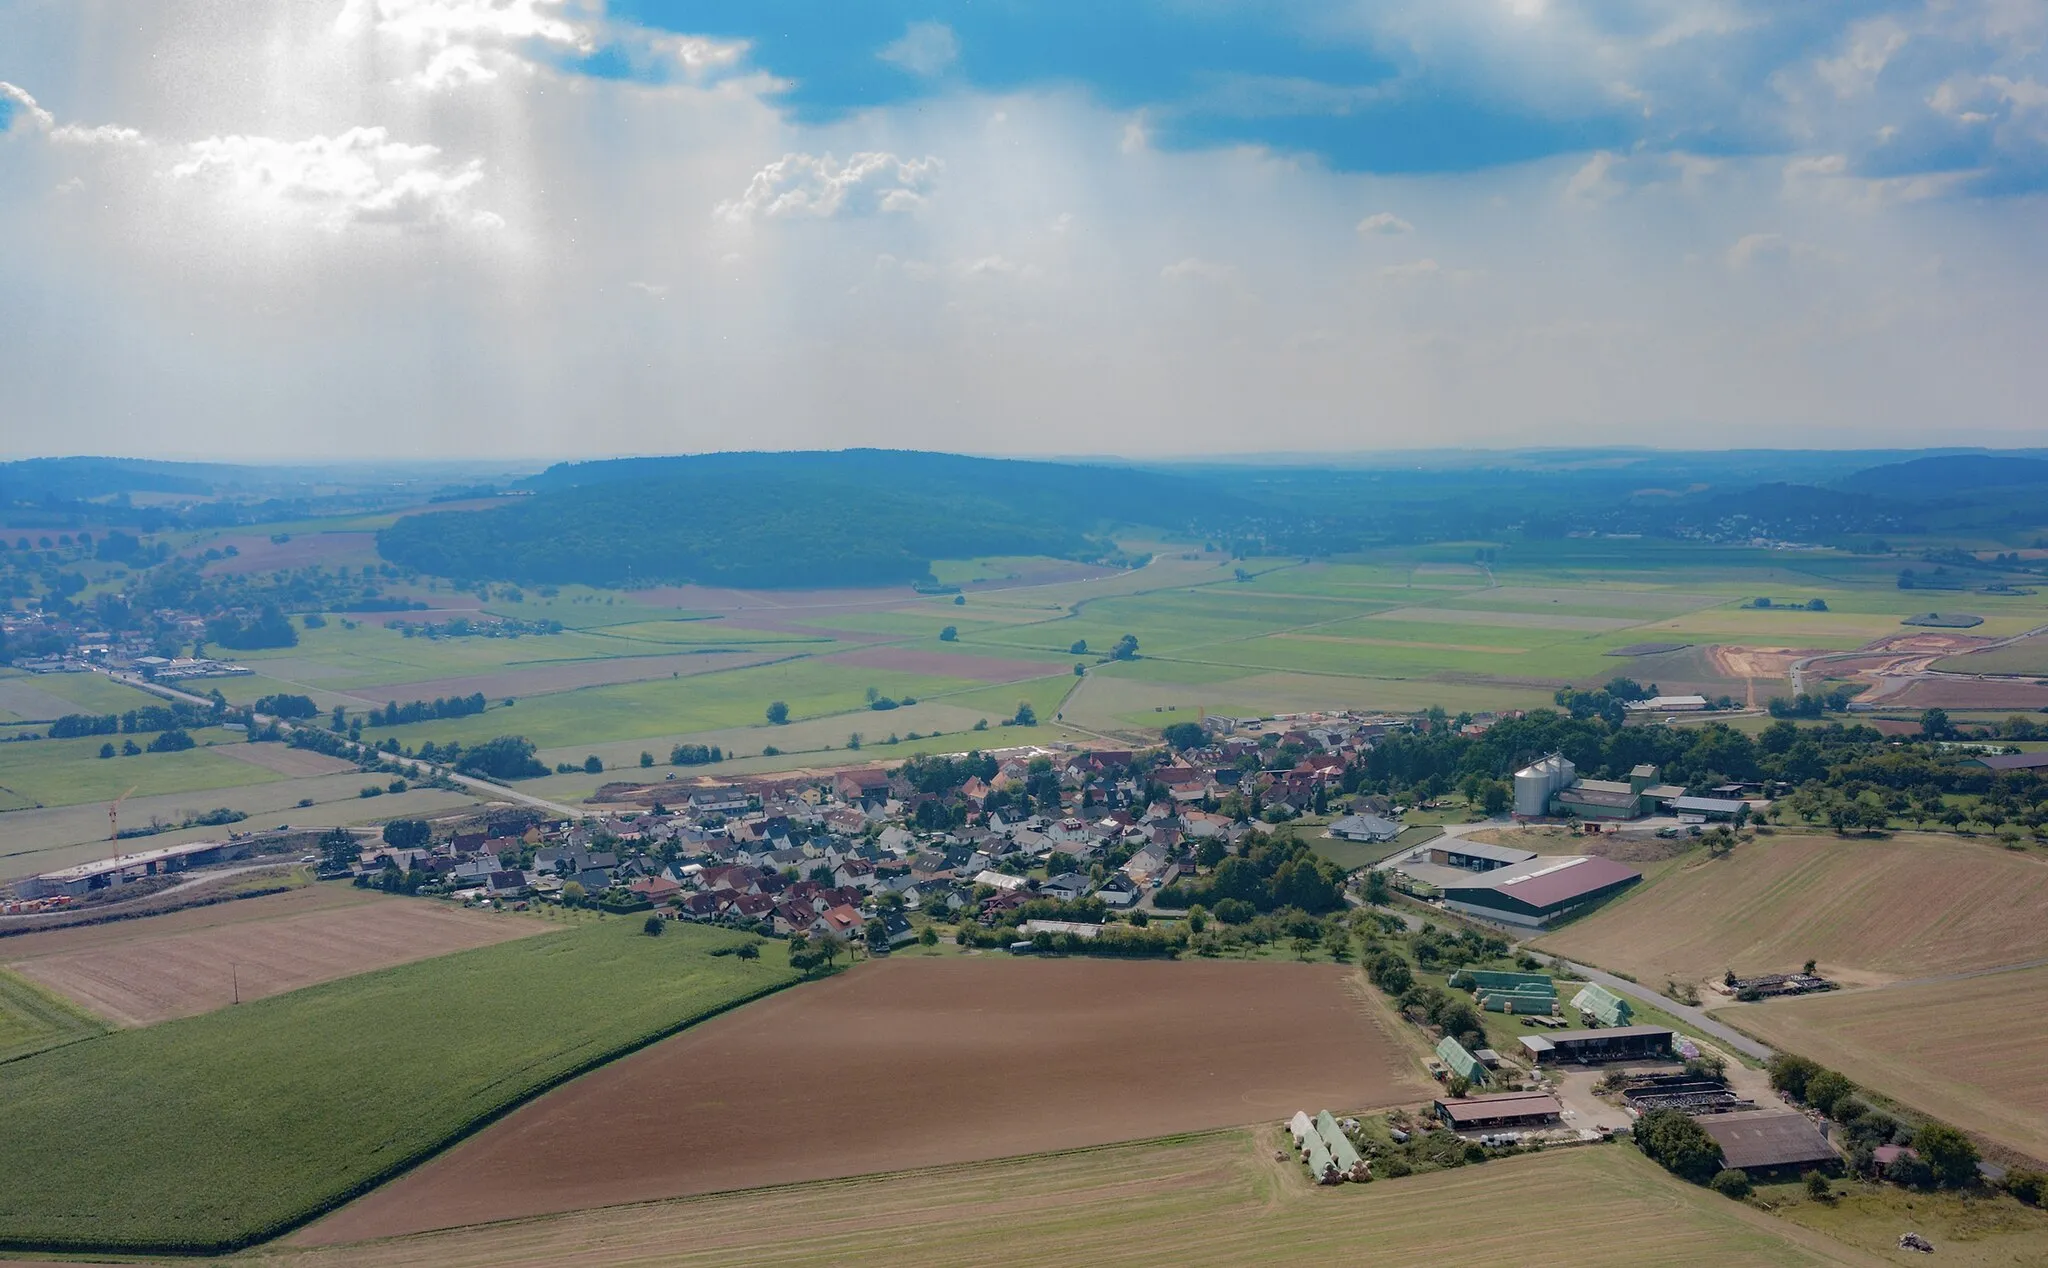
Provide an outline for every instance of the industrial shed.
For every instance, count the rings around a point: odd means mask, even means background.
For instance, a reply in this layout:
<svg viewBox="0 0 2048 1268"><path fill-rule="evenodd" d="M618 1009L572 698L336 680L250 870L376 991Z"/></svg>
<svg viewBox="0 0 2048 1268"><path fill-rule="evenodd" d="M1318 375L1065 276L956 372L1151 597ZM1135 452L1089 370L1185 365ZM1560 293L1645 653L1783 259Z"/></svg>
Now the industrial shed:
<svg viewBox="0 0 2048 1268"><path fill-rule="evenodd" d="M1561 858L1547 857L1475 875L1468 881L1450 881L1442 886L1444 902L1449 907L1488 919L1537 928L1578 909L1640 881L1641 872L1611 860L1588 855Z"/></svg>
<svg viewBox="0 0 2048 1268"><path fill-rule="evenodd" d="M1435 1102L1435 1112L1454 1131L1477 1130L1506 1127L1513 1128L1537 1127L1560 1121L1562 1108L1556 1098L1547 1093L1521 1092L1482 1097L1457 1099L1440 1099Z"/></svg>
<svg viewBox="0 0 2048 1268"><path fill-rule="evenodd" d="M1800 1113L1774 1110L1707 1115L1697 1121L1722 1149L1725 1166L1753 1173L1831 1165L1838 1161L1838 1155L1819 1129Z"/></svg>
<svg viewBox="0 0 2048 1268"><path fill-rule="evenodd" d="M1527 1055L1540 1064L1594 1063L1623 1060L1670 1059L1673 1054L1674 1032L1663 1026L1628 1026L1603 1029L1555 1031L1547 1035L1522 1036L1519 1041Z"/></svg>

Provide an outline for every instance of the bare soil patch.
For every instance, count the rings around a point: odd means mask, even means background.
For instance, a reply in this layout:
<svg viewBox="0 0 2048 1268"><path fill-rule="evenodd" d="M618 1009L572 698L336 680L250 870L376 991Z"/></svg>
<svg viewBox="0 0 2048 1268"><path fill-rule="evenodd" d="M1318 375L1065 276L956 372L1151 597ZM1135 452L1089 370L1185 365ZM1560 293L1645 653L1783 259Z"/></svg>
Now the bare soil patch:
<svg viewBox="0 0 2048 1268"><path fill-rule="evenodd" d="M595 1206L1013 1156L1277 1118L1303 1107L1365 1108L1423 1096L1423 1080L1343 969L1283 963L1012 961L987 956L931 959L900 955L818 984L802 986L700 1025L554 1092L310 1229L298 1240L325 1244Z"/></svg>
<svg viewBox="0 0 2048 1268"><path fill-rule="evenodd" d="M1906 835L1887 840L1853 840L1814 836L1758 838L1723 859L1701 858L1651 882L1593 915L1541 939L1542 948L1605 968L1629 971L1644 981L1718 979L1730 967L1743 974L1787 971L1814 957L1825 976L1851 982L1877 982L2008 965L2048 956L2048 928L2039 917L2048 907L2048 863L1994 846L1938 837Z"/></svg>
<svg viewBox="0 0 2048 1268"><path fill-rule="evenodd" d="M426 900L365 898L363 902L323 906L254 899L189 913L199 919L179 923L177 915L26 936L0 946L11 969L114 1023L134 1026L212 1011L240 999L255 999L369 971L545 931L548 926L537 920L476 912Z"/></svg>
<svg viewBox="0 0 2048 1268"><path fill-rule="evenodd" d="M296 749L280 743L217 745L214 752L291 777L309 777L344 773L358 770L356 763L305 749Z"/></svg>
<svg viewBox="0 0 2048 1268"><path fill-rule="evenodd" d="M1726 677L1740 679L1752 678L1787 679L1794 662L1809 656L1823 654L1817 650L1780 647L1717 645L1707 649L1714 668Z"/></svg>
<svg viewBox="0 0 2048 1268"><path fill-rule="evenodd" d="M1527 850L1544 855L1590 855L1622 862L1651 863L1671 860L1695 848L1696 844L1688 838L1668 839L1656 837L1653 833L1603 833L1596 835L1574 834L1565 828L1538 827L1523 829L1483 829L1466 834L1466 839Z"/></svg>
<svg viewBox="0 0 2048 1268"><path fill-rule="evenodd" d="M821 659L829 662L898 672L990 682L1002 682L1047 676L1062 672L1062 666L1044 662L966 654L955 654L898 647L871 647L826 656Z"/></svg>

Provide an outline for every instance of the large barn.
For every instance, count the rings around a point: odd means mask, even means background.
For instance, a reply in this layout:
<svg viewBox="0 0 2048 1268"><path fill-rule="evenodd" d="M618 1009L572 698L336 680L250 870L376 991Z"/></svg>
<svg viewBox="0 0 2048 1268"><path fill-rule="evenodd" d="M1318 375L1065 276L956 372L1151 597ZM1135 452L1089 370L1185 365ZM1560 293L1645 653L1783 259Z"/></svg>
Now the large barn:
<svg viewBox="0 0 2048 1268"><path fill-rule="evenodd" d="M1468 880L1446 880L1442 887L1444 903L1449 907L1493 920L1539 928L1592 902L1617 892L1641 880L1641 872L1611 860L1589 856L1534 858L1523 863L1475 874Z"/></svg>
<svg viewBox="0 0 2048 1268"><path fill-rule="evenodd" d="M1802 1114L1787 1111L1761 1110L1702 1116L1697 1120L1721 1148L1725 1166L1754 1173L1830 1166L1839 1160L1836 1152L1819 1129Z"/></svg>
<svg viewBox="0 0 2048 1268"><path fill-rule="evenodd" d="M1619 1060L1668 1059L1673 1056L1674 1032L1667 1028L1646 1025L1583 1030L1555 1031L1547 1035L1521 1036L1520 1042L1526 1054L1538 1064L1596 1063Z"/></svg>

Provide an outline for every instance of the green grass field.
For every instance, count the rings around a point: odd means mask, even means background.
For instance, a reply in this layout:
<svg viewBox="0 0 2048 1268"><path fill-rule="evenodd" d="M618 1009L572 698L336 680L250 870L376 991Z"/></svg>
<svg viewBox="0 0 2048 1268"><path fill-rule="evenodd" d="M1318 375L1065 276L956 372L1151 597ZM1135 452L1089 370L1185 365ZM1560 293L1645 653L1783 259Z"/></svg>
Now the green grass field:
<svg viewBox="0 0 2048 1268"><path fill-rule="evenodd" d="M75 706L75 712L102 715L122 712L161 702L152 694L114 681L98 673L65 673L36 675L6 675L8 681L21 682L39 691L66 701Z"/></svg>
<svg viewBox="0 0 2048 1268"><path fill-rule="evenodd" d="M108 1032L109 1026L59 997L5 969L0 969L0 1065L33 1053Z"/></svg>
<svg viewBox="0 0 2048 1268"><path fill-rule="evenodd" d="M640 934L638 920L615 919L350 978L202 1016L83 1041L7 1064L8 1148L0 1153L0 1244L188 1249L221 1248L272 1235L436 1150L482 1120L589 1065L795 978L776 956L751 962L707 953L739 936L681 925L657 940Z"/></svg>
<svg viewBox="0 0 2048 1268"><path fill-rule="evenodd" d="M223 746L243 743L242 737L223 730L207 729L190 733L201 747L174 753L148 753L104 759L97 756L102 744L111 741L118 747L129 738L146 747L151 735L108 736L15 743L0 746L0 795L11 792L25 804L56 806L111 800L132 789L135 796L191 792L275 782L281 775L207 749L207 743Z"/></svg>

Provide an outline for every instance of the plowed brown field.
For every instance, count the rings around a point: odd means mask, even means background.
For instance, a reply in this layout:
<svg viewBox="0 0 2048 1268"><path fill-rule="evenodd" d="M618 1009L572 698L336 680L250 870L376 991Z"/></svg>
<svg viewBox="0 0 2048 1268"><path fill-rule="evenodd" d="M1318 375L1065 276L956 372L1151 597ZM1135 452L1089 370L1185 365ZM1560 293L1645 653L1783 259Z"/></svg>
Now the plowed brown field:
<svg viewBox="0 0 2048 1268"><path fill-rule="evenodd" d="M1744 975L1795 970L1808 958L1818 959L1822 974L1851 982L1878 982L2009 965L2048 956L2048 862L1991 845L1930 836L1905 835L1880 841L1811 836L1758 838L1722 860L1701 859L1653 881L1589 917L1539 939L1542 949L1608 969L1628 971L1647 983L1719 978L1729 967Z"/></svg>
<svg viewBox="0 0 2048 1268"><path fill-rule="evenodd" d="M1420 1098L1429 1086L1345 969L1287 963L1052 961L898 956L713 1019L552 1093L415 1171L307 1230L299 1241L326 1244L603 1205L1035 1153L1280 1118L1300 1108L1362 1108Z"/></svg>
<svg viewBox="0 0 2048 1268"><path fill-rule="evenodd" d="M365 901L335 904L316 901L333 887L319 887L310 901L291 894L233 902L190 915L218 912L222 919L200 925L171 916L27 935L0 944L0 956L11 969L118 1025L140 1025L212 1011L239 999L255 999L380 968L433 957L547 930L550 926L536 919L464 910L432 901L363 896Z"/></svg>

